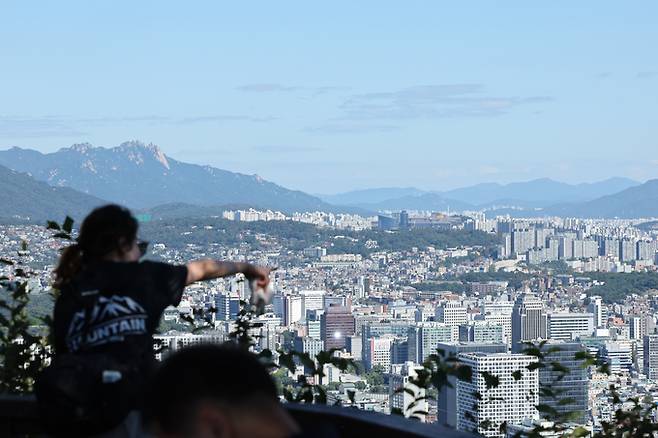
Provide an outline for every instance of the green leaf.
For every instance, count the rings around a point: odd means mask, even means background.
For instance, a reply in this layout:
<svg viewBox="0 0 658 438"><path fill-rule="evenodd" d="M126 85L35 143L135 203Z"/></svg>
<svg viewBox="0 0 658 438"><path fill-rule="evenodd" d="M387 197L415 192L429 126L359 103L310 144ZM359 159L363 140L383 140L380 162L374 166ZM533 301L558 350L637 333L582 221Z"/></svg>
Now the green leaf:
<svg viewBox="0 0 658 438"><path fill-rule="evenodd" d="M471 382L472 380L472 369L470 366L464 365L460 365L462 366L458 366L454 371L454 375L458 378L457 379L462 381Z"/></svg>
<svg viewBox="0 0 658 438"><path fill-rule="evenodd" d="M577 426L573 431L571 435L572 437L576 438L580 438L585 437L590 435L590 431L585 428L581 426Z"/></svg>
<svg viewBox="0 0 658 438"><path fill-rule="evenodd" d="M564 406L576 403L576 401L574 398L568 397L567 398L563 398L558 401L557 405L560 406Z"/></svg>
<svg viewBox="0 0 658 438"><path fill-rule="evenodd" d="M554 408L546 404L541 404L541 403L536 406L536 409L540 412L548 414L555 416L557 415L557 410Z"/></svg>
<svg viewBox="0 0 658 438"><path fill-rule="evenodd" d="M487 371L483 371L479 374L484 378L487 389L489 389L497 387L500 385L500 379L499 377L492 374Z"/></svg>
<svg viewBox="0 0 658 438"><path fill-rule="evenodd" d="M70 216L66 216L66 217L62 225L62 228L65 232L70 234L72 231L72 227L74 223L74 221Z"/></svg>
<svg viewBox="0 0 658 438"><path fill-rule="evenodd" d="M46 228L48 229L59 230L61 229L59 224L57 222L49 220L47 223Z"/></svg>
<svg viewBox="0 0 658 438"><path fill-rule="evenodd" d="M546 366L544 363L540 362L533 362L529 364L525 367L530 371L532 371L541 368L545 368Z"/></svg>
<svg viewBox="0 0 658 438"><path fill-rule="evenodd" d="M522 372L521 370L517 370L512 373L512 377L517 381L521 379L522 377Z"/></svg>

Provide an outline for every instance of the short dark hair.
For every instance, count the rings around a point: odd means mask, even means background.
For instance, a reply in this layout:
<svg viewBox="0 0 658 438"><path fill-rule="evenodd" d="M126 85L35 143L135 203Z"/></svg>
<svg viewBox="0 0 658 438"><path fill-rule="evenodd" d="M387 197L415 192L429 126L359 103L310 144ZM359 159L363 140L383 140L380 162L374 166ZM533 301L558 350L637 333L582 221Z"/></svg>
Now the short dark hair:
<svg viewBox="0 0 658 438"><path fill-rule="evenodd" d="M230 344L223 345L199 345L185 348L167 358L157 370L151 381L145 404L144 415L147 424L157 424L162 431L170 433L180 432L186 429L190 423L198 402L205 400L211 400L239 406L256 398L264 398L277 401L277 392L275 384L268 372L255 355Z"/></svg>

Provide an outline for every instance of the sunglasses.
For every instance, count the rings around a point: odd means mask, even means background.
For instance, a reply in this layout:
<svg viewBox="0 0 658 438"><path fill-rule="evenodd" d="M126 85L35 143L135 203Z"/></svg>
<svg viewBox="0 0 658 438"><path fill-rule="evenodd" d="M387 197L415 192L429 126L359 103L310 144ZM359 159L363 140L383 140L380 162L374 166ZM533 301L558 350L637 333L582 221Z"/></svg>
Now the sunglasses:
<svg viewBox="0 0 658 438"><path fill-rule="evenodd" d="M147 252L148 250L149 242L144 240L138 239L136 243L137 246L140 253L140 258L144 256Z"/></svg>

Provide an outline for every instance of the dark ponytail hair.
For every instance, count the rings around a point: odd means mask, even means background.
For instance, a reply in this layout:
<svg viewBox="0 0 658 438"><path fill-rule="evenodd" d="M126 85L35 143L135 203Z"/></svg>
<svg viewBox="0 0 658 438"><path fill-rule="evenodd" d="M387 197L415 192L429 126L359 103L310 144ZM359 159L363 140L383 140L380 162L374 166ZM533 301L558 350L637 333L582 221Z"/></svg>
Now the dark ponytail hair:
<svg viewBox="0 0 658 438"><path fill-rule="evenodd" d="M117 205L111 204L94 209L83 221L79 231L77 242L64 249L60 257L59 263L55 270L54 287L58 289L70 282L85 266L101 260L106 256L114 251L121 251L123 246L131 244L137 237L138 223L129 210Z"/></svg>

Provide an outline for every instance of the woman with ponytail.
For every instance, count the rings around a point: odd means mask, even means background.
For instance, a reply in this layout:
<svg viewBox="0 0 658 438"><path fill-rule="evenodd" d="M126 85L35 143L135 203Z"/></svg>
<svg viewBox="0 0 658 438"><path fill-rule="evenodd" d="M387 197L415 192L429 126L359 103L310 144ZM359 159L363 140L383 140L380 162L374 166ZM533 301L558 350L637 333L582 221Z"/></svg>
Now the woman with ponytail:
<svg viewBox="0 0 658 438"><path fill-rule="evenodd" d="M69 436L99 433L118 426L117 433L109 436L137 436L140 405L146 383L154 367L153 336L165 308L178 305L185 287L191 283L242 273L259 288L267 289L270 269L249 264L210 260L191 261L184 266L141 260L148 244L138 239L138 223L128 210L115 204L94 209L82 222L76 243L65 249L55 270L54 285L59 292L54 311L54 336L55 358L52 366L44 374L36 386L47 428L56 434Z"/></svg>

